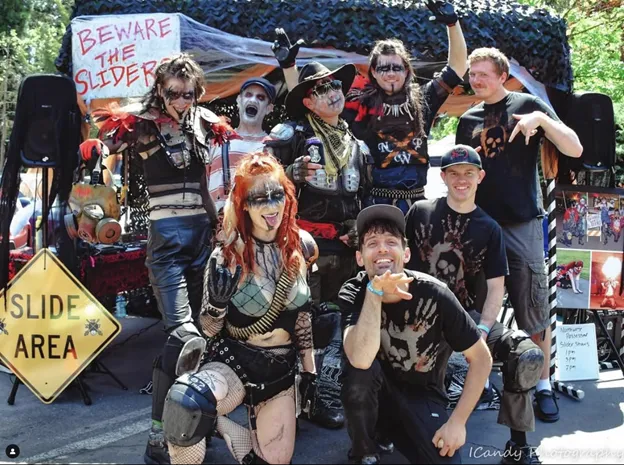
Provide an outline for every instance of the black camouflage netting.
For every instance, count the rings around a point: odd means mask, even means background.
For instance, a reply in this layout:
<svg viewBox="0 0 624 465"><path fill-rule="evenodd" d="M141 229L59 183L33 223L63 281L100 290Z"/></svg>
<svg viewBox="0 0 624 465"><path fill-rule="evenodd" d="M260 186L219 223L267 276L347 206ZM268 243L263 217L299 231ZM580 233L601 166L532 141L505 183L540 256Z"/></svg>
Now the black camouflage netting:
<svg viewBox="0 0 624 465"><path fill-rule="evenodd" d="M274 41L274 27L283 27L292 39L304 38L309 47L334 47L368 56L373 41L396 36L406 43L417 60L443 63L447 61L448 48L445 28L428 20L430 13L421 0L325 0L321 2L306 1L242 0L76 0L72 16L166 12L181 13L201 23L238 36ZM543 84L566 92L571 90L573 77L565 21L543 9L537 9L510 1L492 0L455 1L469 50L485 46L496 46L509 57L513 57ZM71 74L71 32L68 26L56 64L60 72ZM186 48L182 36L182 50Z"/></svg>

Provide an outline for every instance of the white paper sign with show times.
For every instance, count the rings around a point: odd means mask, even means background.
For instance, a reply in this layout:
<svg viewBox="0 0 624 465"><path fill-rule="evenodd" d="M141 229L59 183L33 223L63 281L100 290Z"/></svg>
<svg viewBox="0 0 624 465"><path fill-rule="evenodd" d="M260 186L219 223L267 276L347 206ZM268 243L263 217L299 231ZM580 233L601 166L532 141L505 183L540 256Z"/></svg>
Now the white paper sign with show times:
<svg viewBox="0 0 624 465"><path fill-rule="evenodd" d="M143 96L154 83L154 72L159 64L180 52L180 23L178 14L155 14L84 16L74 18L71 22L72 34L72 47L73 75L77 93L87 101L98 98L118 98Z"/></svg>
<svg viewBox="0 0 624 465"><path fill-rule="evenodd" d="M596 337L596 326L592 323L587 324L566 324L557 326L557 354L559 381L571 381L594 380L599 379L599 368Z"/></svg>

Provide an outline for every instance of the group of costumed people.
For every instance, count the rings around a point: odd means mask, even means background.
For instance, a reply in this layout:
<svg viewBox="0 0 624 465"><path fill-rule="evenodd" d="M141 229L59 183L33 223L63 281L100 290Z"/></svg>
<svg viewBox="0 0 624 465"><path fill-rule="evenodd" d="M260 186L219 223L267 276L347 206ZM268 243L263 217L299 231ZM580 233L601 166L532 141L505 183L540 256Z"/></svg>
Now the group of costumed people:
<svg viewBox="0 0 624 465"><path fill-rule="evenodd" d="M212 436L222 437L239 463L289 463L293 456L297 415L331 428L341 427L347 416L352 459L359 463L379 463L379 451L392 451L393 439L377 429L377 403L368 407L371 398L389 395L379 377L366 378L375 365L358 362L352 341L373 346L361 353L387 352L391 360L408 353L401 365L425 374L414 381L405 372L398 378L429 392L432 385L438 402L444 390L439 381L451 351L441 335L457 336L449 346L466 354L477 373L467 376L468 399L457 405L463 420L447 420L445 409L436 409L436 422L423 426L413 417L401 416L402 430L410 430L408 440L397 440L398 449L411 460L452 462L466 435L458 424L466 420L483 389L491 362L485 339L457 301L475 308L472 288L466 292L464 277L448 284L452 291L463 289L461 298L440 291L421 273L403 275L403 262L409 261L409 248L402 259L384 258L371 263L365 247L405 247L405 215L424 194L428 168L427 136L439 108L462 79L468 66L466 45L453 5L440 1L426 2L435 19L448 27L449 64L427 84L419 86L406 46L396 38L378 41L370 52L368 76L359 75L350 63L332 71L316 61L297 69L295 60L302 41L292 44L283 30L277 29L273 50L287 82L286 110L291 120L277 125L267 135L261 124L272 109L278 92L268 80L258 77L245 81L237 98L240 120L238 127L197 104L205 89L202 69L185 53L159 65L153 87L136 109L110 107L93 113L101 134L81 144L83 159L102 158L111 169L117 158L106 156L130 149L141 158L149 200L149 230L146 265L168 338L153 367L152 424L144 457L146 463L202 463ZM544 361L542 351L526 336L518 337L497 329L496 344L507 367L506 396L517 405L498 421L512 427L512 441L506 445L522 459L533 460L524 435L534 424L527 391L536 385ZM408 285L439 300L446 320L407 324L408 312L394 333L395 321L370 319L370 300L388 294L373 303L378 307L406 299ZM485 267L489 290L491 273L502 287L507 269L500 231L493 266L479 252L473 274ZM421 355L395 347L398 339L417 341L420 328L433 328L436 350ZM361 219L367 207L396 223L390 227ZM489 319L478 327L489 334L495 319L497 292L490 292ZM516 126L528 139L539 131L537 121L522 119ZM238 424L226 416L243 403L247 407L248 425ZM453 152L454 163L476 164L479 154ZM525 326L532 339L549 326L529 319ZM401 241L376 242L379 234L401 234ZM445 279L427 263L426 273ZM510 70L498 72L501 87ZM352 378L346 391L342 386L346 374ZM404 385L396 394L402 399L408 391ZM343 373L345 355L349 361L349 373ZM472 127L468 138L478 137L479 132ZM539 134L552 137L552 127ZM551 416L548 421L557 421L558 409ZM484 72L474 79L485 83Z"/></svg>

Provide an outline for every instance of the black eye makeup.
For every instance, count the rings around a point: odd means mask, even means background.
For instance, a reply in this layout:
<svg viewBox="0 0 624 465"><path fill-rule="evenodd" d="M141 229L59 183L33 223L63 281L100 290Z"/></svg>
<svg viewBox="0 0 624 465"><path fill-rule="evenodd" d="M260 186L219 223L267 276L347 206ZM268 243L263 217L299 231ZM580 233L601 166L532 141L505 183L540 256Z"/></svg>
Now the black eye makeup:
<svg viewBox="0 0 624 465"><path fill-rule="evenodd" d="M277 183L268 183L258 189L250 190L247 197L247 203L249 207L259 208L266 206L274 206L283 203L285 200L285 193L283 187Z"/></svg>
<svg viewBox="0 0 624 465"><path fill-rule="evenodd" d="M170 103L182 97L184 100L191 101L195 98L195 94L194 90L189 91L187 92L175 91L170 88L165 90L165 97Z"/></svg>
<svg viewBox="0 0 624 465"><path fill-rule="evenodd" d="M375 70L379 73L388 73L391 71L397 73L404 72L406 69L404 65L392 64L393 65L384 64L380 64L375 67Z"/></svg>

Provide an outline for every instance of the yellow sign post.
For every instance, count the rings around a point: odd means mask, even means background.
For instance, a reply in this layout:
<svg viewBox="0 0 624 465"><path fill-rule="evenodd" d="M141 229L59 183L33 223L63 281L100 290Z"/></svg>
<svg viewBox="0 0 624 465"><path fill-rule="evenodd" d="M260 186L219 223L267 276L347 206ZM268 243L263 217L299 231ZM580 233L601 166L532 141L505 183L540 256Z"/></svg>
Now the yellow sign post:
<svg viewBox="0 0 624 465"><path fill-rule="evenodd" d="M50 404L87 367L121 330L120 324L48 249L42 249L24 267L8 285L6 292L0 290L0 358L13 372L43 403Z"/></svg>

